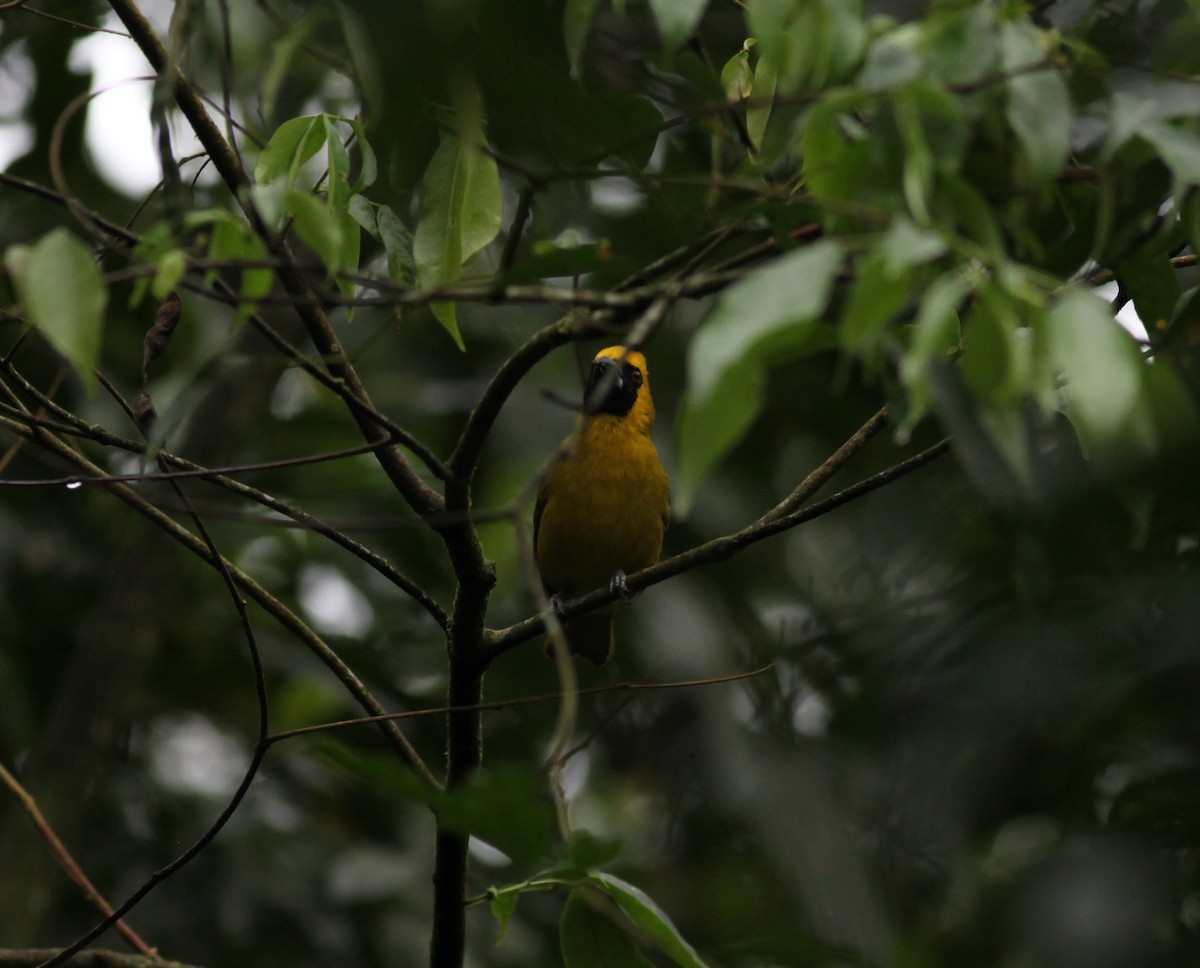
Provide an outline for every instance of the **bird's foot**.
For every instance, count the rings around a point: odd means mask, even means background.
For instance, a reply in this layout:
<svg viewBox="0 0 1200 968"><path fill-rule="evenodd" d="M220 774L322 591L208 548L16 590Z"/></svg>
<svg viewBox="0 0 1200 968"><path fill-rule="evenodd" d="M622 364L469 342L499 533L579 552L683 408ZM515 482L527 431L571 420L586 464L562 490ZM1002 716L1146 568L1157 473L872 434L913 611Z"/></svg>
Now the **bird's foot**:
<svg viewBox="0 0 1200 968"><path fill-rule="evenodd" d="M564 609L562 597L556 593L550 596L548 604L551 611L557 619L561 621Z"/></svg>
<svg viewBox="0 0 1200 968"><path fill-rule="evenodd" d="M629 591L626 582L626 576L623 570L618 569L613 574L609 582L608 589L610 593L614 593L623 601L627 603L631 601L633 597L633 593Z"/></svg>

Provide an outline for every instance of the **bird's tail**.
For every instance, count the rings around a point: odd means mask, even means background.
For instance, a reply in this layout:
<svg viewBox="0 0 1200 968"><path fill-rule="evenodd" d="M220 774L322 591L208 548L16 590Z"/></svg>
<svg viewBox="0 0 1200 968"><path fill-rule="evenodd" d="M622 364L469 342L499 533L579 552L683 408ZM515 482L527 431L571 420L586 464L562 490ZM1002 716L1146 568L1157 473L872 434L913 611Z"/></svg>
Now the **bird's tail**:
<svg viewBox="0 0 1200 968"><path fill-rule="evenodd" d="M605 664L612 656L615 645L613 618L611 614L585 614L570 620L564 628L569 648L572 654L580 656L597 666ZM548 656L552 655L550 643L547 639L546 650Z"/></svg>

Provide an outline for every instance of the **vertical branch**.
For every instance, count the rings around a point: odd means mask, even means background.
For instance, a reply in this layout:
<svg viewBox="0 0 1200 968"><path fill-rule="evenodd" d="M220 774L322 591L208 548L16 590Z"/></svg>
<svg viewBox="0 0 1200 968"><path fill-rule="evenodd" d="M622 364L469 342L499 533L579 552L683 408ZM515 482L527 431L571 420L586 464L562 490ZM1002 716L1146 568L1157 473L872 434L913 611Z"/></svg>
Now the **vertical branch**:
<svg viewBox="0 0 1200 968"><path fill-rule="evenodd" d="M434 904L430 952L430 968L460 968L464 964L466 927L465 920L466 880L469 836L442 828L440 822L436 838L433 900ZM482 669L477 664L471 669L454 659L452 644L449 702L455 709L448 714L448 733L446 787L462 783L482 762L481 710L477 708L482 700Z"/></svg>
<svg viewBox="0 0 1200 968"><path fill-rule="evenodd" d="M485 560L470 510L470 484L460 480L446 485L446 504L449 522L439 528L454 568L458 586L448 638L449 682L448 692L446 788L463 783L482 763L482 725L483 653L484 623L488 598L496 580L494 566ZM434 879L434 909L430 951L430 968L462 968L465 952L465 904L469 836L440 827L437 834Z"/></svg>

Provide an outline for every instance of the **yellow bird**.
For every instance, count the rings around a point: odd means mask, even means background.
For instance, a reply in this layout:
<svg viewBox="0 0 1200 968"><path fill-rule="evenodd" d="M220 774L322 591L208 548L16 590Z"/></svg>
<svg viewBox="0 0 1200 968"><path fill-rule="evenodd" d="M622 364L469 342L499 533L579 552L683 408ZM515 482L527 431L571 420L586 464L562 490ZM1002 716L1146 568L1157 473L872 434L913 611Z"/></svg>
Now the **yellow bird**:
<svg viewBox="0 0 1200 968"><path fill-rule="evenodd" d="M670 509L668 480L651 437L655 413L644 355L619 345L601 350L594 359L586 383L583 409L576 432L565 442L562 455L551 468L538 493L534 518L534 539L536 559L546 590L560 600L606 586L623 592L625 574L647 567L659 559ZM598 665L610 659L614 645L612 608L571 619L565 630L571 651Z"/></svg>

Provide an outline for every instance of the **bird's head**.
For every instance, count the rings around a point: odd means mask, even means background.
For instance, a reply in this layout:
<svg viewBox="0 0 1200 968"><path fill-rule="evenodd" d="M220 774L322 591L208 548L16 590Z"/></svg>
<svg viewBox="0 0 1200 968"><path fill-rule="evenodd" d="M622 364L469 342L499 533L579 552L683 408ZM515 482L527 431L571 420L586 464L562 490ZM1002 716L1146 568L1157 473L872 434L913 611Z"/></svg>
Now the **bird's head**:
<svg viewBox="0 0 1200 968"><path fill-rule="evenodd" d="M653 420L653 406L650 395L645 357L638 351L627 351L624 346L612 346L600 351L593 360L585 386L585 413L589 415L608 414L624 418L635 409Z"/></svg>

